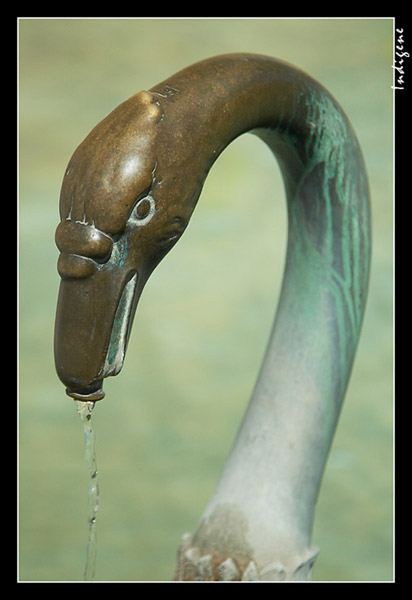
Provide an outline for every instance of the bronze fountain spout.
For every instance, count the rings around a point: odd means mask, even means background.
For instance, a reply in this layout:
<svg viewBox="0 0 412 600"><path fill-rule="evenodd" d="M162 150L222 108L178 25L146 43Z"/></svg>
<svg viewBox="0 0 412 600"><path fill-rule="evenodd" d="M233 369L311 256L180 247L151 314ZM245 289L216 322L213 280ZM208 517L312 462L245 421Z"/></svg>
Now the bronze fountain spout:
<svg viewBox="0 0 412 600"><path fill-rule="evenodd" d="M69 395L79 400L100 400L105 377L118 374L122 367L136 306L150 274L181 236L196 205L209 170L225 147L243 133L250 132L261 138L273 151L283 176L288 208L288 245L282 289L272 333L255 389L222 475L193 536L186 535L181 545L175 579L179 581L309 580L317 551L311 544L314 510L321 480L354 359L366 301L370 258L370 218L368 183L362 155L353 130L345 114L326 89L302 71L280 60L253 54L228 54L201 61L183 70L147 91L141 91L121 104L93 129L72 155L63 180L60 201L60 221L56 233L61 281L55 328L55 360L57 372Z"/></svg>

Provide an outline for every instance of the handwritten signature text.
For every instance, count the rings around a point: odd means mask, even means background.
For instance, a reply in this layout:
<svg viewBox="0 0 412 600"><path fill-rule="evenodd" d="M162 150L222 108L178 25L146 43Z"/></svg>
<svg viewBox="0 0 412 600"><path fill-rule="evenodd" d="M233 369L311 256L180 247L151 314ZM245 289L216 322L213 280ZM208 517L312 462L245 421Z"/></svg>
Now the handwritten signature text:
<svg viewBox="0 0 412 600"><path fill-rule="evenodd" d="M393 66L395 79L394 83L391 87L395 90L403 90L405 85L404 76L405 76L404 67L404 59L410 57L410 54L404 50L404 40L403 35L404 31L403 28L396 28L396 42L395 51L394 62Z"/></svg>

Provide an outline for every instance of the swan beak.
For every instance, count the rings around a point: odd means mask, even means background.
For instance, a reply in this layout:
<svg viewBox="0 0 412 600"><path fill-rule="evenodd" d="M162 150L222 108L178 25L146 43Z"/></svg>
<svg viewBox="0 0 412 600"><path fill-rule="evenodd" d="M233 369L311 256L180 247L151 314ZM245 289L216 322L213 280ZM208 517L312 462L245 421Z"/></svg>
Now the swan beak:
<svg viewBox="0 0 412 600"><path fill-rule="evenodd" d="M132 323L137 303L143 287L142 280L136 271L131 271L125 275L122 269L117 270L107 269L94 272L91 276L82 279L64 277L61 281L56 315L54 349L57 374L66 387L66 393L75 399L86 401L96 401L104 398L103 385L104 378L118 374L122 368Z"/></svg>

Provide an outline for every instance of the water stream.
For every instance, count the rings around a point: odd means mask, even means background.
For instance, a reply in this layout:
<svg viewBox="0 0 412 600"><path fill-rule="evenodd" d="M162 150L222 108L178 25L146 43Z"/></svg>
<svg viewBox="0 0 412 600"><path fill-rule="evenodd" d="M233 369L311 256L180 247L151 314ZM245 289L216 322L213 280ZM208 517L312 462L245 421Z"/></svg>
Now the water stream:
<svg viewBox="0 0 412 600"><path fill-rule="evenodd" d="M88 481L88 540L86 554L86 560L84 572L84 581L93 581L95 573L96 563L96 550L97 546L96 533L96 518L99 506L99 497L98 474L96 459L95 444L95 434L92 426L91 417L95 402L76 401L76 409L82 422L84 434L85 457L86 465L89 478Z"/></svg>

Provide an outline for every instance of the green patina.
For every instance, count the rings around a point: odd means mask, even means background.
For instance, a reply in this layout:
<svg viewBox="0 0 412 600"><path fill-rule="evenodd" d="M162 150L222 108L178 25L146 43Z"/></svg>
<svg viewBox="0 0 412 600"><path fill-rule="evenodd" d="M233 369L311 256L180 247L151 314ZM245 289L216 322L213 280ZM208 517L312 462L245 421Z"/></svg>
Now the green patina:
<svg viewBox="0 0 412 600"><path fill-rule="evenodd" d="M123 360L127 342L127 332L129 324L130 311L135 289L136 281L136 276L134 276L124 285L116 311L112 328L111 336L108 350L106 360L107 365L117 367L117 362L121 365Z"/></svg>
<svg viewBox="0 0 412 600"><path fill-rule="evenodd" d="M319 374L319 389L325 390L323 401L325 420L325 433L328 439L333 432L351 369L355 350L359 336L367 289L370 249L369 197L367 183L363 174L363 161L356 138L344 115L329 96L312 91L297 98L298 106L302 101L306 103L308 135L305 141L303 161L306 167L292 197L288 197L289 225L289 260L293 266L287 285L299 298L294 316L306 324L309 332L318 315L320 327L328 329L327 334L317 336L316 344L322 344L323 366ZM295 113L291 113L290 120L283 130L290 144L296 148L296 137L291 126ZM324 306L332 303L328 322L322 314Z"/></svg>
<svg viewBox="0 0 412 600"><path fill-rule="evenodd" d="M120 353L124 353L126 342L126 336L128 324L128 318L135 287L135 278L131 278L125 285L120 296L114 317L109 344L106 357L106 366L113 366L120 357ZM125 232L118 241L113 244L112 253L108 262L100 268L120 271L123 267L128 257L129 250L128 245L128 237Z"/></svg>

